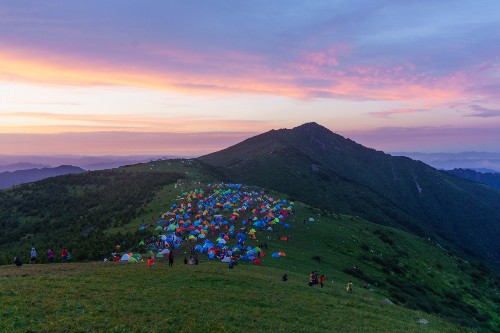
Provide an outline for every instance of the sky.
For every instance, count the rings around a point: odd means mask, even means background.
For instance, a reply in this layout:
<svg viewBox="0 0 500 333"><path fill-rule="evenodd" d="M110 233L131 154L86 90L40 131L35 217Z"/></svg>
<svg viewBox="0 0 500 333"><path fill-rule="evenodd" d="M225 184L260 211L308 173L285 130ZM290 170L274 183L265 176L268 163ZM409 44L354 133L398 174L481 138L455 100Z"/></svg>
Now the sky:
<svg viewBox="0 0 500 333"><path fill-rule="evenodd" d="M244 139L272 129L289 128L313 121L369 147L385 151L453 152L468 151L500 152L500 1L424 0L280 1L258 0L138 1L120 0L52 1L0 1L0 154L76 154L99 155L175 154L181 156L198 156L227 147Z"/></svg>

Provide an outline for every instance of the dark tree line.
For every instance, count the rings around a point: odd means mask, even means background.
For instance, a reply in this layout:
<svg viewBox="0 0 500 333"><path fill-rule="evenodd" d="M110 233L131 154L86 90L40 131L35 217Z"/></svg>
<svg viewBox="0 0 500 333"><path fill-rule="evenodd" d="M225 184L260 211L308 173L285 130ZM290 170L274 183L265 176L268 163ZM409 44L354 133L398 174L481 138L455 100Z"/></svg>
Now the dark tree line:
<svg viewBox="0 0 500 333"><path fill-rule="evenodd" d="M102 231L112 227L117 227L127 223L143 211L144 207L153 197L155 192L164 186L174 182L183 176L176 173L127 172L119 169L115 169L51 178L0 192L0 249L3 254L0 258L0 264L11 263L13 255L23 255L26 259L32 246L40 250L39 257L45 259L45 251L52 247L56 252L63 247L73 249L73 256L78 260L91 260L100 259L101 252L125 240L133 240L140 236L133 234L124 235L120 234L110 235Z"/></svg>

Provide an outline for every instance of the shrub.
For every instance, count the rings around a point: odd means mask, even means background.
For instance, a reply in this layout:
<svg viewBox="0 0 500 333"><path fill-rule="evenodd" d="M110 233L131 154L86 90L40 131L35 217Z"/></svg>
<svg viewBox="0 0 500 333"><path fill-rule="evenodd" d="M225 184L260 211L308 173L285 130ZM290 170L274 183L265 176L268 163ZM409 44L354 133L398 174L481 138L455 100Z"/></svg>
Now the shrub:
<svg viewBox="0 0 500 333"><path fill-rule="evenodd" d="M365 251L369 251L370 249L370 247L365 243L364 243L360 245L361 249L363 249Z"/></svg>

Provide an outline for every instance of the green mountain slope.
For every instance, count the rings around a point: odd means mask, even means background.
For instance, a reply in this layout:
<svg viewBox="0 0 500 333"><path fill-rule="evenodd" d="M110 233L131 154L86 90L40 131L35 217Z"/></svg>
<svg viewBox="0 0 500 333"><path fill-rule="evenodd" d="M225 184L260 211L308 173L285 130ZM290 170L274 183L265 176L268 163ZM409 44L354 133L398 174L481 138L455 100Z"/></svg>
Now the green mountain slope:
<svg viewBox="0 0 500 333"><path fill-rule="evenodd" d="M42 249L67 247L79 249L73 254L77 260L98 259L101 251L123 240L124 236L109 237L102 232L111 227L119 227L141 213L142 206L149 201L157 190L174 181L183 176L177 173L166 173L154 174L143 172L126 172L117 168L117 170L97 171L81 174L56 177L29 184L19 186L9 190L0 191L0 251L0 263L11 263L14 255L28 254L32 246ZM45 256L41 255L42 260L46 260Z"/></svg>
<svg viewBox="0 0 500 333"><path fill-rule="evenodd" d="M141 333L186 332L358 332L388 333L393 332L439 333L474 332L428 314L386 304L369 292L357 290L351 295L346 294L342 286L336 285L321 289L312 289L304 285L300 275L290 274L290 280L286 283L280 281L283 270L248 265L229 270L221 263L205 263L195 266L175 264L171 269L164 262L150 269L144 264L126 265L103 263L65 265L61 264L16 268L0 267L0 296L2 300L2 317L0 328L3 333L32 332L133 332ZM421 324L416 321L420 318L428 319L428 324Z"/></svg>
<svg viewBox="0 0 500 333"><path fill-rule="evenodd" d="M227 265L201 257L203 267L191 276L188 265L161 284L168 271L164 267L151 274L142 266L108 268L96 273L97 266L90 266L89 270L69 279L53 276L52 266L36 269L34 273L45 271L48 276L32 276L26 284L16 278L2 285L2 296L7 296L10 311L15 308L31 314L29 318L39 318L37 310L54 311L54 304L48 301L39 308L30 307L31 301L39 302L37 295L28 300L12 290L38 286L47 289L47 284L60 285L79 294L80 301L67 299L67 306L51 324L42 320L27 320L8 312L3 323L6 331L14 331L17 326L27 330L49 325L71 329L76 322L83 326L111 330L126 331L124 321L133 326L135 316L143 316L136 299L143 304L150 304L151 295L165 289L177 300L191 294L186 308L175 313L184 326L187 318L199 316L199 306L190 306L202 299L216 299L221 310L231 308L230 317L238 318L250 312L266 321L266 330L285 331L300 330L304 322L314 331L348 330L357 331L362 327L374 332L413 331L463 331L469 328L490 333L499 323L498 278L481 265L471 264L444 250L437 244L399 230L378 225L356 217L332 213L297 202L295 213L290 216L291 229L277 228L273 231L257 231L257 240L249 240L247 245L256 246L264 240L269 245L268 255L262 258L262 268L246 262L237 265L238 279L228 274ZM157 236L162 232L153 227L139 232L139 226L155 222L173 204L185 197L185 193L220 179L218 171L197 160L173 160L131 166L123 169L56 178L2 192L3 221L22 221L21 232L17 232L13 222L3 229L10 232L3 239L2 252L10 256L28 254L32 243L41 251L51 245L54 249L70 245L77 260L99 259L103 250L106 256L120 243L123 251L147 251L138 243L146 237ZM257 299L275 296L287 311L282 320L290 322L281 327L276 327L271 315L261 315L262 307L271 309ZM308 274L315 269L329 278L324 290L307 287ZM313 313L320 315L320 320L303 319L298 322L292 320L305 310L300 304L313 303ZM354 301L345 298L345 284L351 279L355 284ZM284 272L290 273L292 289L275 283ZM256 301L242 307L239 301L243 295L256 294ZM147 305L140 308L156 317L165 312ZM182 245L176 253L178 265L184 251L188 253L190 245ZM161 323L179 327L171 316L162 316ZM116 320L102 321L103 316L109 317L108 307L118 314ZM273 251L284 251L287 255L278 259L269 256ZM427 318L432 324L426 326L416 323L416 318ZM236 320L223 329L238 330L240 323ZM449 322L463 326L450 326L431 316L436 315ZM410 312L400 309L398 305L432 314ZM384 297L395 303L392 307L384 308ZM287 294L286 300L275 294L276 290ZM197 330L196 321L184 327ZM120 293L112 293L113 286L120 286ZM234 297L225 300L226 288ZM7 270L6 276L15 276L20 274ZM354 317L357 321L351 328L347 325ZM337 311L334 317L325 319L331 311ZM302 224L312 216L316 222ZM268 192L271 196L282 197L280 193ZM103 293L108 296L104 298L91 296ZM362 288L363 282L369 283L366 290ZM290 239L285 242L280 239L284 235ZM27 230L36 231L26 236ZM213 319L214 329L219 327ZM250 326L256 330L261 326Z"/></svg>
<svg viewBox="0 0 500 333"><path fill-rule="evenodd" d="M336 214L327 214L322 210L296 203L295 213L288 218L293 228L277 228L273 231L257 230L257 240L249 240L248 245L255 247L264 241L268 243L267 256L261 258L264 266L278 268L301 275L305 285L307 281L307 274L313 270L317 270L331 279L337 285L353 279L357 288L361 287L364 281L368 282L370 290L376 295L387 297L394 302L409 308L422 310L445 318L450 321L471 327L483 328L488 331L500 323L498 296L497 289L500 285L498 277L491 273L483 265L471 264L443 249L436 243L407 233L403 231L378 225L356 217ZM182 201L186 193L201 185L188 179L184 185L175 188L171 185L157 194L156 198L145 207L146 214L140 216L129 226L136 230L143 222L154 220L174 203ZM277 259L268 254L276 251L284 251L288 256ZM186 247L181 247L180 252L189 252L189 242ZM279 199L280 193L269 193ZM289 241L282 241L281 236L286 236ZM309 223L309 218L314 218L315 222ZM222 214L229 216L230 211ZM207 196L211 192L207 188ZM236 245L230 242L230 247Z"/></svg>
<svg viewBox="0 0 500 333"><path fill-rule="evenodd" d="M361 216L375 223L401 228L432 239L498 266L500 259L500 191L455 177L405 157L394 157L362 146L348 139L342 137L315 123L310 123L291 129L274 130L254 137L221 151L201 157L200 161L226 175L232 181L260 185L280 191L318 207L343 213Z"/></svg>

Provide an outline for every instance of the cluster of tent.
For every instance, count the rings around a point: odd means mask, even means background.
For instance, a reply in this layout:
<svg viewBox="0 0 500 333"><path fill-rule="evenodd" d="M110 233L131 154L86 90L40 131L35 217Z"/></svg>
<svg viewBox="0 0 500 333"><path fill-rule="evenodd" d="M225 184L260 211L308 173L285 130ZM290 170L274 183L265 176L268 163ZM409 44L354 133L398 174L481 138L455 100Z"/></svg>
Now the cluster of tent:
<svg viewBox="0 0 500 333"><path fill-rule="evenodd" d="M120 261L125 262L139 262L143 261L142 257L140 254L136 253L127 253L129 254L124 254L120 257Z"/></svg>
<svg viewBox="0 0 500 333"><path fill-rule="evenodd" d="M267 231L290 228L290 224L285 222L287 217L293 213L293 203L286 200L274 198L255 187L249 188L239 184L209 184L205 187L183 193L177 198L178 202L171 205L169 211L163 212L155 227L159 234L157 239L161 241L161 246L149 245L156 257L165 256L171 250L179 248L183 242L189 242L196 252L207 255L208 259L215 259L228 260L227 257L243 261L250 261L257 265L261 264L260 258L266 255L259 247L244 246L248 238L257 240L257 236ZM286 255L282 252L274 252L272 257L277 258ZM146 227L140 226L141 231Z"/></svg>

